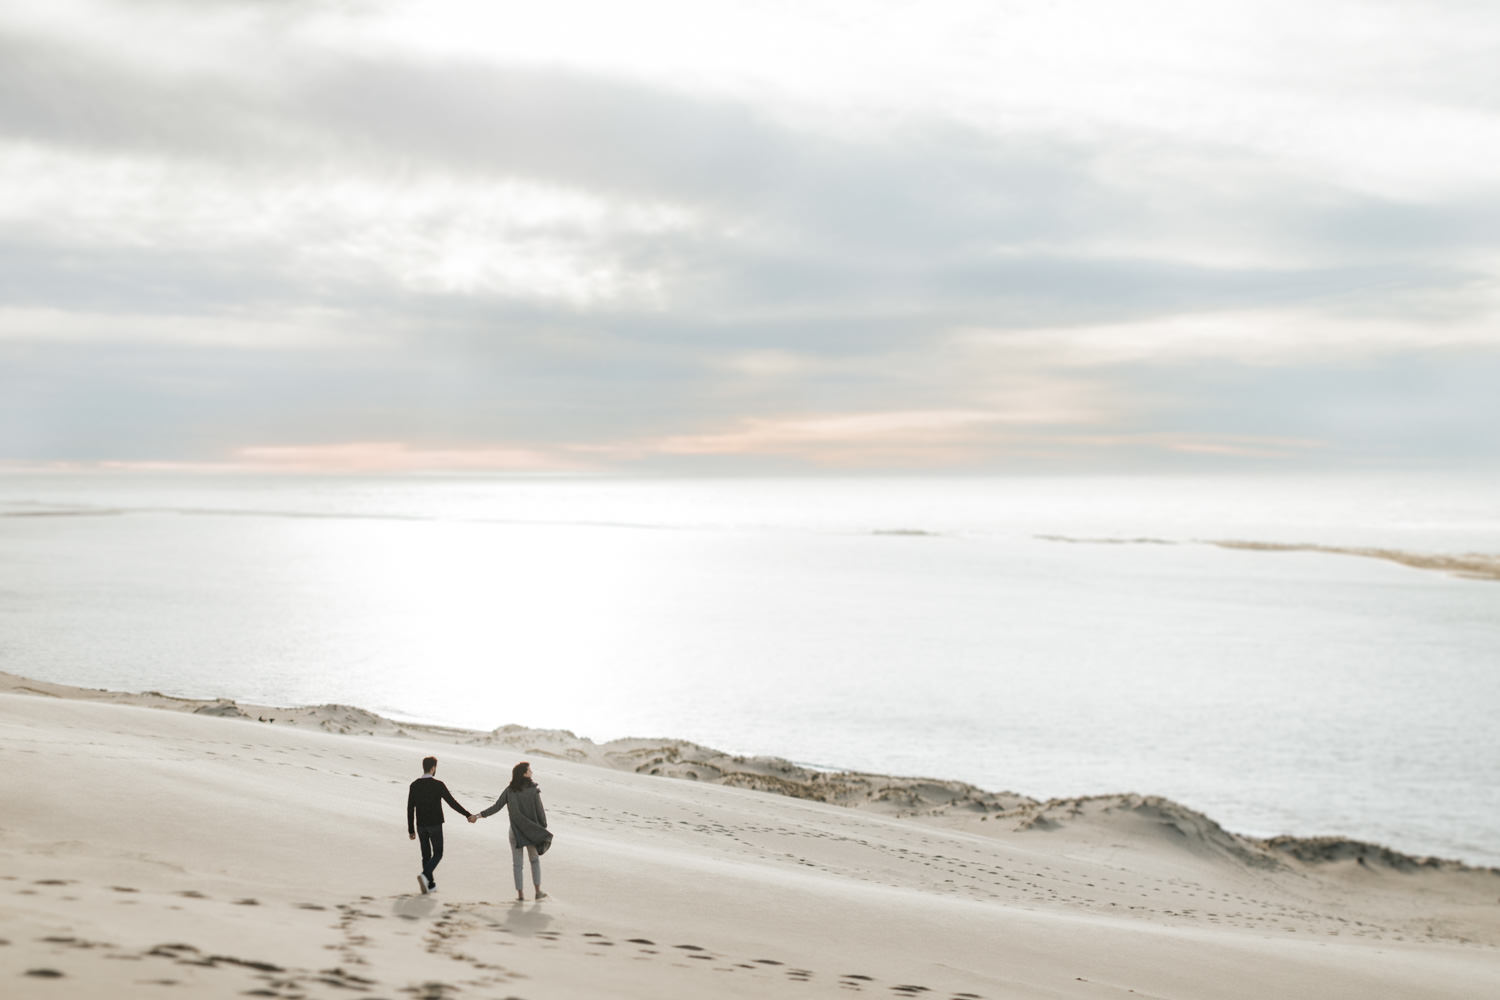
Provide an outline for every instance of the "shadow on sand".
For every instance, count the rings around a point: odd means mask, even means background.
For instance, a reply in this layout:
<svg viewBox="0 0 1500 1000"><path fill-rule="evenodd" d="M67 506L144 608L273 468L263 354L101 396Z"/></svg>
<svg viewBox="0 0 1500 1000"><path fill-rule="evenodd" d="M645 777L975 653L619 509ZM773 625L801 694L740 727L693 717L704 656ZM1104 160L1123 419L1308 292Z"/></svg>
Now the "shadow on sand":
<svg viewBox="0 0 1500 1000"><path fill-rule="evenodd" d="M505 927L514 933L527 936L533 936L542 932L549 926L553 919L541 906L535 904L527 905L517 901L510 908L506 917Z"/></svg>
<svg viewBox="0 0 1500 1000"><path fill-rule="evenodd" d="M430 916L436 908L436 902L431 896L403 896L396 899L391 912L407 919L420 919Z"/></svg>

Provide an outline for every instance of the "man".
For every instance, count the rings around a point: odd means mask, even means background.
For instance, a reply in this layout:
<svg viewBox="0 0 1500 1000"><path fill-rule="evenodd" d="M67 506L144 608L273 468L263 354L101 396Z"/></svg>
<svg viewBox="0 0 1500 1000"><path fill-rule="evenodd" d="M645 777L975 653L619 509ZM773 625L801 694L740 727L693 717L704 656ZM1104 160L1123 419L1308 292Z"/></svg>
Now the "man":
<svg viewBox="0 0 1500 1000"><path fill-rule="evenodd" d="M443 801L473 822L477 818L455 800L444 783L435 777L437 758L429 755L422 760L424 774L410 784L406 811L410 839L419 839L423 866L419 879L419 889L425 894L436 890L433 874L443 855Z"/></svg>

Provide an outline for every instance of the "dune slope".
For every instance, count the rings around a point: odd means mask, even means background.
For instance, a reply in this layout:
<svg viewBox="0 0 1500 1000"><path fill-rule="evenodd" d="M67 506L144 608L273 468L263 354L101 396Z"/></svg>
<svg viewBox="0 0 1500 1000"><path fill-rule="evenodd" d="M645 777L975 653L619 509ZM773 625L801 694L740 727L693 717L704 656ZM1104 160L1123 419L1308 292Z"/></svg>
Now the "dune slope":
<svg viewBox="0 0 1500 1000"><path fill-rule="evenodd" d="M1162 800L1123 796L1033 808L1046 822L1010 823L981 808L916 819L703 781L676 781L582 760L534 757L557 846L542 860L548 900L514 903L504 815L473 825L451 818L437 895L417 894L418 857L403 824L405 789L427 751L440 757L439 774L467 808L478 811L498 794L521 747L491 735L403 727L335 706L263 723L261 712L154 711L123 696L70 697L34 684L0 694L0 749L5 761L6 810L0 824L0 982L12 996L545 997L831 996L1260 998L1270 996L1480 997L1500 979L1500 874L1455 866L1403 867L1353 855L1305 860L1286 852L1267 862L1245 855L1215 827Z"/></svg>

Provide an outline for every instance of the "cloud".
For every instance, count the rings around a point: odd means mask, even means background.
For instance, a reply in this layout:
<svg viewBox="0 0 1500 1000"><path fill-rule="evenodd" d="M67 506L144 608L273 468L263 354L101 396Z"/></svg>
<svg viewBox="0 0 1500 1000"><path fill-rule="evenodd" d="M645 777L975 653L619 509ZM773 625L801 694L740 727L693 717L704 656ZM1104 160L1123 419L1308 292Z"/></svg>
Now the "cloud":
<svg viewBox="0 0 1500 1000"><path fill-rule="evenodd" d="M956 338L978 355L1072 367L1095 368L1138 362L1176 363L1214 360L1225 363L1282 366L1364 360L1440 349L1500 352L1500 288L1477 288L1472 295L1442 302L1440 315L1422 315L1423 298L1406 302L1393 294L1390 311L1383 315L1372 308L1353 310L1326 303L1290 308L1264 307L1181 313L1113 323L991 331L966 331Z"/></svg>
<svg viewBox="0 0 1500 1000"><path fill-rule="evenodd" d="M1082 450L1104 450L1128 452L1133 455L1142 450L1152 450L1185 455L1205 455L1237 458L1278 459L1297 457L1324 448L1324 443L1313 439L1279 437L1267 435L1233 434L1221 435L1185 432L1151 432L1139 434L1097 435L1079 435L1053 439L1054 447Z"/></svg>
<svg viewBox="0 0 1500 1000"><path fill-rule="evenodd" d="M1351 413L1375 414L1384 382L1367 373L1404 359L1479 369L1499 350L1500 191L1484 171L1496 136L1492 69L1464 38L1475 10L1449 4L1417 18L1399 4L1359 22L1372 39L1416 32L1423 42L1385 58L1332 45L1325 29L1353 8L1305 13L1272 39L1247 5L1210 17L1193 6L1150 0L1159 28L1131 33L1143 11L1082 8L901 7L848 24L844 7L676 9L722 48L701 52L635 29L667 8L598 14L620 34L595 49L572 9L522 11L496 36L484 4L451 21L452 5L71 3L0 15L0 375L3 457L243 460L243 449L317 462L610 463L629 468L745 457L821 466L1001 466L1021 455L1282 458L1380 450L1316 403L1338 397ZM1448 419L1412 436L1386 435L1393 452L1431 453ZM1494 415L1476 395L1464 412Z"/></svg>
<svg viewBox="0 0 1500 1000"><path fill-rule="evenodd" d="M211 346L215 348L242 351L310 351L349 343L343 316L320 314L315 310L276 313L269 316L243 315L143 314L139 313L87 312L49 307L32 308L0 306L0 341L45 342L51 345L111 343L138 346L158 344Z"/></svg>
<svg viewBox="0 0 1500 1000"><path fill-rule="evenodd" d="M42 96L2 109L10 132L53 147L49 156L28 145L0 151L9 191L40 188L6 214L66 243L67 227L134 249L144 238L226 254L259 253L297 274L367 284L393 279L413 289L581 303L636 300L643 308L697 306L709 299L734 308L827 311L861 298L884 310L941 303L997 313L1003 323L1077 322L1092 311L1199 309L1357 289L1393 272L1439 287L1469 277L1457 256L1493 252L1493 202L1403 203L1336 189L1321 180L1198 142L1095 126L1073 136L1037 129L989 130L942 116L904 117L884 133L818 134L743 100L695 97L662 87L561 69L317 51L291 35L263 57L288 71L269 86L255 68L237 76L219 67L165 77L110 53L17 45L12 92ZM1408 259L1417 251L1450 263L1424 266Z"/></svg>
<svg viewBox="0 0 1500 1000"><path fill-rule="evenodd" d="M355 442L328 445L268 446L249 446L235 450L232 465L238 469L267 472L368 473L401 473L435 471L462 471L548 473L581 471L585 467L575 459L530 449L476 448L416 448L401 442Z"/></svg>
<svg viewBox="0 0 1500 1000"><path fill-rule="evenodd" d="M654 450L667 454L818 454L818 460L838 464L857 464L875 457L884 459L896 454L915 458L935 447L951 448L975 428L1006 421L1006 415L982 411L889 411L883 412L749 421L740 429L725 433L676 436L655 443Z"/></svg>

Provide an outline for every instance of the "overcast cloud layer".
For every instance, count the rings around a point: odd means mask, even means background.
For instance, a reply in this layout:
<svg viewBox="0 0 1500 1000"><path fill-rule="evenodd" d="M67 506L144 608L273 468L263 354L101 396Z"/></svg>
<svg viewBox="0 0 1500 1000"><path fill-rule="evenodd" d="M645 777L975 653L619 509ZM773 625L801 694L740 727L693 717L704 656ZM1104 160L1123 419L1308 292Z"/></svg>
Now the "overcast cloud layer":
<svg viewBox="0 0 1500 1000"><path fill-rule="evenodd" d="M1500 409L1500 12L1485 2L1246 2L721 3L275 2L264 0L59 1L0 13L0 462L235 463L257 467L664 471L1325 467L1495 463Z"/></svg>

